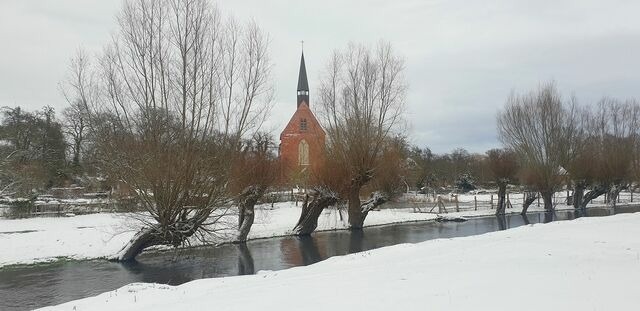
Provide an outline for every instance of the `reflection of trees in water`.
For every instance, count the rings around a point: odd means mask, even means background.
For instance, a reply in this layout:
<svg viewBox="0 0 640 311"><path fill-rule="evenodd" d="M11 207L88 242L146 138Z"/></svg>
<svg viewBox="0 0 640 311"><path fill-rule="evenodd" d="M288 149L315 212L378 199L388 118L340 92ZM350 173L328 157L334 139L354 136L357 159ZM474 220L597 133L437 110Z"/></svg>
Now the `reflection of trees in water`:
<svg viewBox="0 0 640 311"><path fill-rule="evenodd" d="M174 285L178 285L192 280L199 277L192 264L187 263L191 261L182 261L186 264L184 266L171 260L169 264L165 263L169 260L158 262L153 260L149 263L144 263L134 260L124 263L119 263L119 265L123 267L129 272L129 276L135 275L136 282L159 283ZM204 274L204 272L200 270L200 274Z"/></svg>
<svg viewBox="0 0 640 311"><path fill-rule="evenodd" d="M496 217L498 225L498 229L501 230L507 230L506 219L505 215L496 215Z"/></svg>
<svg viewBox="0 0 640 311"><path fill-rule="evenodd" d="M302 265L307 265L319 262L322 258L315 240L312 236L301 236L297 238L302 260Z"/></svg>
<svg viewBox="0 0 640 311"><path fill-rule="evenodd" d="M364 230L353 230L350 232L349 247L349 253L361 252L363 249Z"/></svg>
<svg viewBox="0 0 640 311"><path fill-rule="evenodd" d="M313 264L327 257L320 253L317 240L312 236L300 236L298 237L293 237L282 239L280 243L280 248L284 261L290 266L297 266Z"/></svg>
<svg viewBox="0 0 640 311"><path fill-rule="evenodd" d="M254 262L253 258L245 242L237 244L238 254L238 275L249 275L255 273Z"/></svg>
<svg viewBox="0 0 640 311"><path fill-rule="evenodd" d="M543 223L548 223L553 221L554 217L554 212L545 212L544 214L544 218Z"/></svg>
<svg viewBox="0 0 640 311"><path fill-rule="evenodd" d="M530 223L529 219L527 215L528 214L521 214L521 216L525 225L529 225Z"/></svg>
<svg viewBox="0 0 640 311"><path fill-rule="evenodd" d="M610 216L615 214L615 209L610 207L603 207L601 208L591 208L587 210L584 211L585 215L586 216L593 217Z"/></svg>
<svg viewBox="0 0 640 311"><path fill-rule="evenodd" d="M574 210L574 218L586 217L588 216L587 211L588 210L581 208L579 208Z"/></svg>

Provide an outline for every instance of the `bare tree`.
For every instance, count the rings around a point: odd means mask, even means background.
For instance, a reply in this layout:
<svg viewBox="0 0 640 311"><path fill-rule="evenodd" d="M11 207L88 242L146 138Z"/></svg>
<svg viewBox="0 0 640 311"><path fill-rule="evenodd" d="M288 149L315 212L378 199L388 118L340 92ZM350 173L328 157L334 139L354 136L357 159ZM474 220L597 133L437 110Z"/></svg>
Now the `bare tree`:
<svg viewBox="0 0 640 311"><path fill-rule="evenodd" d="M279 175L279 170L278 161L276 155L272 152L274 148L274 142L272 137L265 133L256 133L253 138L246 143L242 150L235 158L232 165L231 182L230 190L232 194L236 195L235 201L238 206L239 213L238 224L238 235L235 240L237 242L245 242L255 218L255 213L254 208L257 203L264 195L268 188L275 184Z"/></svg>
<svg viewBox="0 0 640 311"><path fill-rule="evenodd" d="M87 127L88 119L87 121L88 116L85 107L79 103L75 103L63 110L63 131L69 141L70 139L69 145L71 153L71 160L72 166L77 172L80 166L81 157L83 152L83 147L85 142L88 129Z"/></svg>
<svg viewBox="0 0 640 311"><path fill-rule="evenodd" d="M342 203L341 197L348 196L351 185L351 171L340 168L341 159L331 156L326 159L326 163L314 178L316 185L305 194L301 215L293 231L295 235L309 235L316 229L318 217L325 208ZM375 174L367 185L363 186L363 191L370 193L369 198L359 203L359 209L365 216L372 210L401 193L405 188L405 179L409 170L407 165L408 153L408 146L403 137L394 137L383 144L380 157ZM341 210L338 210L341 218Z"/></svg>
<svg viewBox="0 0 640 311"><path fill-rule="evenodd" d="M84 145L87 138L88 126L88 110L90 106L94 105L98 95L97 92L95 74L86 52L80 49L72 59L70 63L68 76L60 85L61 91L69 106L63 110L63 130L68 139L71 153L72 165L76 172L79 168Z"/></svg>
<svg viewBox="0 0 640 311"><path fill-rule="evenodd" d="M500 140L517 154L522 170L522 181L532 187L542 195L545 210L549 211L553 209L552 196L562 183L565 176L563 167L576 155L576 137L579 131L576 103L573 98L568 101L564 100L553 83L549 83L542 86L537 90L525 95L511 95L508 99L503 112L498 114L498 129Z"/></svg>
<svg viewBox="0 0 640 311"><path fill-rule="evenodd" d="M489 164L489 167L494 176L496 182L498 186L498 198L496 210L496 215L502 215L505 213L506 203L506 188L509 182L512 182L516 176L518 168L517 157L515 153L508 149L492 149L487 152Z"/></svg>
<svg viewBox="0 0 640 311"><path fill-rule="evenodd" d="M404 64L403 60L395 54L389 43L380 42L374 50L361 45L351 44L343 51L336 51L327 65L327 70L321 81L319 106L320 105L328 140L327 155L335 165L332 169L345 171L344 176L348 182L345 193L348 203L349 224L352 229L361 229L368 211L362 207L360 197L362 188L375 177L381 162L384 145L393 137L395 132L402 123L402 114L405 102L406 84L403 76Z"/></svg>
<svg viewBox="0 0 640 311"><path fill-rule="evenodd" d="M593 188L585 194L581 200L575 200L574 205L578 207L585 208L590 201L602 195L607 194L608 204L614 204L620 191L628 187L633 179L633 165L635 150L638 140L640 105L634 100L621 101L613 98L603 98L597 105L595 111L591 111L590 124L587 139L585 143L588 147L583 150L575 171L580 171L586 183Z"/></svg>
<svg viewBox="0 0 640 311"><path fill-rule="evenodd" d="M268 38L254 23L241 25L229 17L225 17L206 0L130 0L125 2L118 19L119 28L100 58L99 82L100 98L89 107L91 130L96 138L96 155L101 172L131 188L145 212L140 218L144 226L114 259L130 260L147 247L154 245L179 245L190 242L192 237L206 243L219 227L221 217L225 214L232 198L228 188L231 166L229 162L242 148L242 141L260 127L271 104L272 91L269 79L271 66L268 54Z"/></svg>

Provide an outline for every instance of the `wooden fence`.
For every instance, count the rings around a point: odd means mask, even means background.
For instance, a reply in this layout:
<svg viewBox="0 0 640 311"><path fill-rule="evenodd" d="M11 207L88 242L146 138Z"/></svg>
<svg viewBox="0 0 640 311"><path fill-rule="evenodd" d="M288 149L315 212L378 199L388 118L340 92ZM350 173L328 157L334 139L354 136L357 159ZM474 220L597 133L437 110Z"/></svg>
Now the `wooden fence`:
<svg viewBox="0 0 640 311"><path fill-rule="evenodd" d="M496 208L498 198L497 194L488 194L472 195L467 194L463 195L442 195L434 197L430 195L410 195L408 200L399 202L389 202L380 208L411 208L415 212L440 213L485 210L491 210ZM516 208L521 211L525 198L524 193L506 193L507 210ZM556 192L553 197L553 201L554 207L566 207L570 201L573 194L572 191ZM621 192L616 200L616 204L625 205L638 201L638 195L633 192ZM589 206L607 205L606 196L604 195L590 201ZM529 207L543 207L542 199L539 195L536 200Z"/></svg>

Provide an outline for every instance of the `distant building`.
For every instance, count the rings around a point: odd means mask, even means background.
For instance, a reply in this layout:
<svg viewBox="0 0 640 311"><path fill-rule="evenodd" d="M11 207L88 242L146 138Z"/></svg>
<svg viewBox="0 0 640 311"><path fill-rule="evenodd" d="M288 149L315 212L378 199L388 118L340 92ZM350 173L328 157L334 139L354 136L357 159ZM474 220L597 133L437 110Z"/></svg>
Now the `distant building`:
<svg viewBox="0 0 640 311"><path fill-rule="evenodd" d="M293 183L300 184L306 182L309 178L313 178L314 174L321 168L324 156L325 138L325 132L311 110L309 102L309 90L304 57L303 53L301 58L297 92L297 109L280 135L280 142L279 155L282 166L282 176Z"/></svg>

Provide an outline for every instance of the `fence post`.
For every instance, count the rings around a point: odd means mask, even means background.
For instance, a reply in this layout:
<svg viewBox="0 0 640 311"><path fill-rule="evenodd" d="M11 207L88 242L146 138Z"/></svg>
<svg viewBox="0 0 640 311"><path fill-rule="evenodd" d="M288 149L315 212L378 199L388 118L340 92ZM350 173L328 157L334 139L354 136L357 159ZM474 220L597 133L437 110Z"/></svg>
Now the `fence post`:
<svg viewBox="0 0 640 311"><path fill-rule="evenodd" d="M489 208L493 209L493 194L492 193L490 197L490 201L491 207Z"/></svg>
<svg viewBox="0 0 640 311"><path fill-rule="evenodd" d="M474 195L474 210L477 211L477 197L478 196Z"/></svg>

